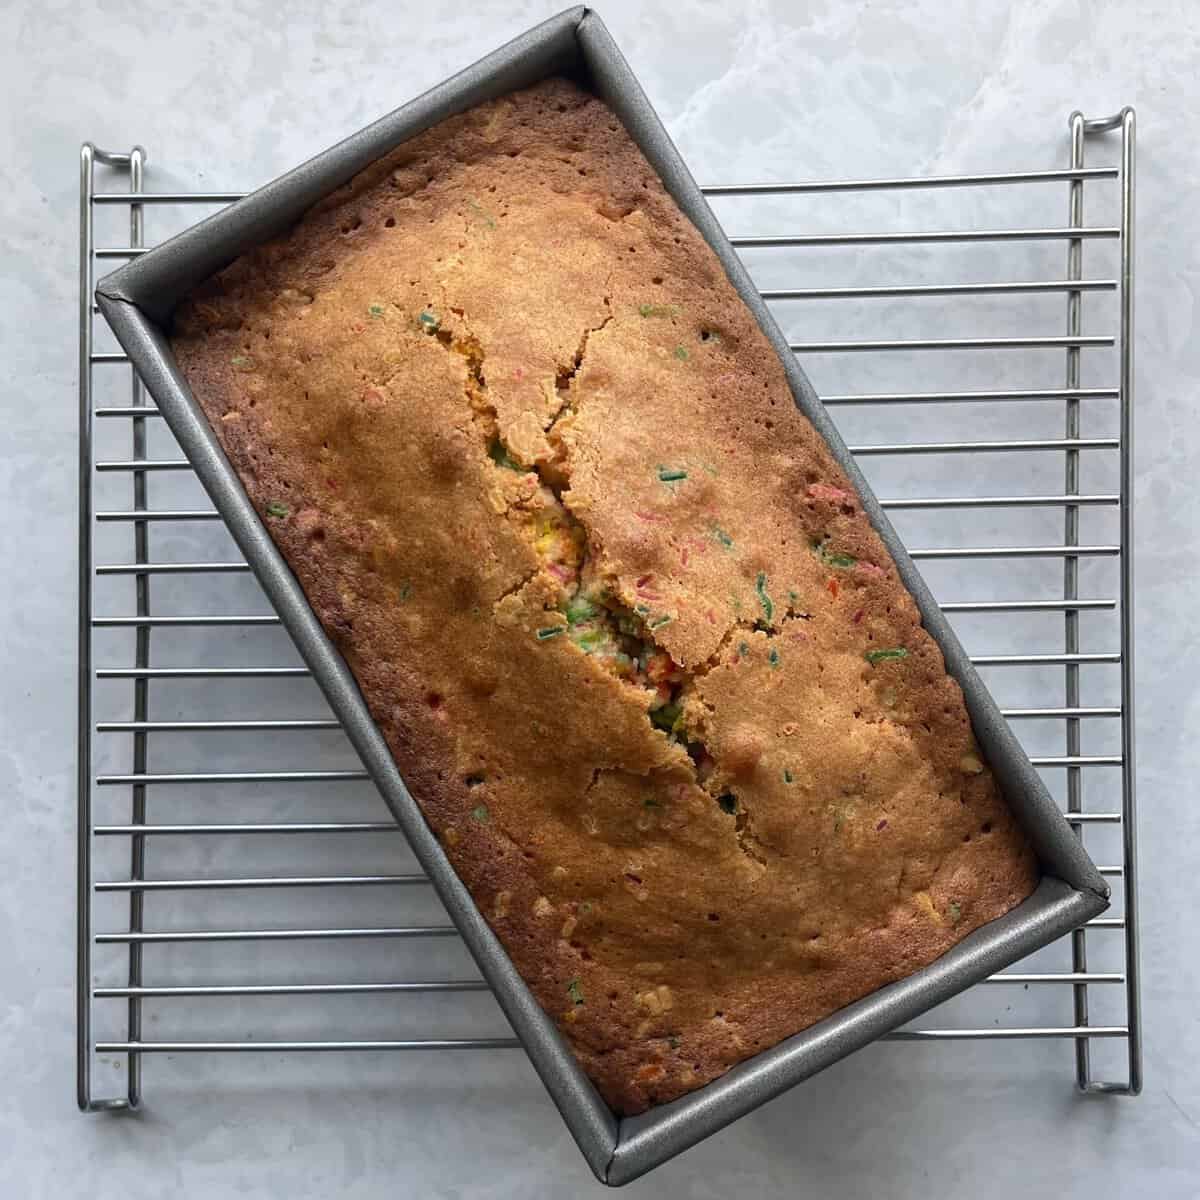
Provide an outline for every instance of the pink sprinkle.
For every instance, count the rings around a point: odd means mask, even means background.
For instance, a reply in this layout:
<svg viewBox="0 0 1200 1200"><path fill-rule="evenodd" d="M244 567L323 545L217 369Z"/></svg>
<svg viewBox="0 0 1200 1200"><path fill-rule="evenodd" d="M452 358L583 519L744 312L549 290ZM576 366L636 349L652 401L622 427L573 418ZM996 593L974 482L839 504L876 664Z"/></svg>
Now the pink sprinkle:
<svg viewBox="0 0 1200 1200"><path fill-rule="evenodd" d="M849 493L842 489L818 482L808 486L808 494L817 499L840 503L849 498Z"/></svg>
<svg viewBox="0 0 1200 1200"><path fill-rule="evenodd" d="M653 575L643 575L636 580L636 587L641 588L651 581Z"/></svg>
<svg viewBox="0 0 1200 1200"><path fill-rule="evenodd" d="M565 582L571 580L576 572L558 563L549 563L547 566L548 571L558 579Z"/></svg>
<svg viewBox="0 0 1200 1200"><path fill-rule="evenodd" d="M854 615L853 618L853 622L856 626L860 623L864 615L864 610L859 609Z"/></svg>
<svg viewBox="0 0 1200 1200"><path fill-rule="evenodd" d="M881 831L887 828L889 822L885 819L881 819L876 826L876 831Z"/></svg>
<svg viewBox="0 0 1200 1200"><path fill-rule="evenodd" d="M688 564L688 548L682 547L680 553L681 566L682 565L686 567Z"/></svg>
<svg viewBox="0 0 1200 1200"><path fill-rule="evenodd" d="M513 374L514 380L521 381L524 377L524 371L522 367L519 366L514 369Z"/></svg>
<svg viewBox="0 0 1200 1200"><path fill-rule="evenodd" d="M665 523L668 519L665 515L639 511L635 511L635 516L644 522L653 523Z"/></svg>
<svg viewBox="0 0 1200 1200"><path fill-rule="evenodd" d="M855 564L855 570L869 575L878 576L882 576L886 574L881 568L872 563L861 560Z"/></svg>
<svg viewBox="0 0 1200 1200"><path fill-rule="evenodd" d="M716 614L714 610L710 608L707 612L707 618L710 624L716 624L717 620Z"/></svg>

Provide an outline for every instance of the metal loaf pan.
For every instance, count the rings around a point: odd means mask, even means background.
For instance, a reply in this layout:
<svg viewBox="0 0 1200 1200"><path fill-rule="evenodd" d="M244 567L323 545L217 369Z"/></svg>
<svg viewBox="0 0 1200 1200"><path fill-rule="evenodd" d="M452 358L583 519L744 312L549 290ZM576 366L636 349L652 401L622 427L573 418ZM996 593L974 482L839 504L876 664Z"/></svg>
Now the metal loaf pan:
<svg viewBox="0 0 1200 1200"><path fill-rule="evenodd" d="M96 294L101 309L145 383L391 809L599 1181L612 1185L627 1183L830 1064L1069 931L1107 907L1108 887L1080 845L992 700L869 488L631 71L596 13L580 6L555 16L379 121L102 280ZM174 307L189 290L249 248L287 229L313 204L400 143L453 114L556 73L569 73L593 88L613 108L684 212L698 227L781 356L797 405L825 438L855 486L962 690L979 740L1009 802L1037 848L1045 876L1034 894L1014 911L973 933L931 966L857 1001L810 1028L762 1052L704 1088L637 1117L618 1120L608 1109L518 974L452 868L406 787L349 670L321 627L287 565L265 530L174 362L166 336Z"/></svg>

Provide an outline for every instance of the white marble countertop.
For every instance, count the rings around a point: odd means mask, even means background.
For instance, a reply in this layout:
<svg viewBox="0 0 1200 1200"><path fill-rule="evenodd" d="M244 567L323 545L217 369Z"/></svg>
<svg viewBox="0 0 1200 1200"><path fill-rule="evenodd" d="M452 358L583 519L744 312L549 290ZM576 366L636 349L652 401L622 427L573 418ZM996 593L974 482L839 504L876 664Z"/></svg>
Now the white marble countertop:
<svg viewBox="0 0 1200 1200"><path fill-rule="evenodd" d="M135 1117L79 1116L74 1103L74 737L77 157L80 141L149 147L155 187L241 188L262 182L463 65L558 7L543 0L479 1L468 18L429 3L96 3L42 6L17 0L0 11L0 160L6 165L0 200L0 359L5 369L0 487L4 586L0 586L0 789L10 812L0 851L0 1150L6 1195L34 1198L105 1197L552 1197L599 1193L523 1056L514 1052L454 1059L426 1056L153 1060L147 1066L145 1110ZM905 175L1062 164L1066 115L1076 106L1095 116L1132 103L1139 111L1137 418L1139 781L1141 800L1146 1091L1138 1101L1076 1097L1067 1042L876 1046L783 1097L628 1190L635 1197L821 1196L826 1197L1145 1195L1185 1198L1200 1195L1200 1034L1194 884L1200 823L1192 798L1200 755L1188 731L1200 717L1194 662L1200 622L1188 599L1200 568L1195 480L1200 474L1195 387L1200 361L1193 311L1200 280L1200 151L1195 135L1200 8L1183 0L1049 0L947 5L940 0L724 4L684 0L668 8L611 0L600 9L698 177L708 181Z"/></svg>

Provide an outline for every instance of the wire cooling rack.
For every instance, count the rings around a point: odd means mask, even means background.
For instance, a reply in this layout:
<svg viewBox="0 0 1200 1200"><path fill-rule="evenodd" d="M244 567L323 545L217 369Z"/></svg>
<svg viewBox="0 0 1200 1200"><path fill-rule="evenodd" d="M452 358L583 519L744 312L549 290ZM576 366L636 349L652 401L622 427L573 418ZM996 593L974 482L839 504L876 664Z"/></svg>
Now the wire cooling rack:
<svg viewBox="0 0 1200 1200"><path fill-rule="evenodd" d="M705 189L922 569L1081 838L1115 887L1113 911L932 1013L933 1025L897 1031L893 1039L1047 1039L1071 1046L1082 1090L1136 1094L1140 1089L1131 572L1134 114L1071 120L1067 168L883 180L716 186ZM91 300L94 279L238 194L146 190L145 153L81 148L78 720L78 1104L87 1111L138 1107L145 1059L231 1052L495 1051L518 1045L409 851ZM1118 162L1084 166L1089 135L1120 134ZM118 1069L123 1085L116 1094L97 1083L97 1063ZM1116 138L1093 139L1113 158Z"/></svg>

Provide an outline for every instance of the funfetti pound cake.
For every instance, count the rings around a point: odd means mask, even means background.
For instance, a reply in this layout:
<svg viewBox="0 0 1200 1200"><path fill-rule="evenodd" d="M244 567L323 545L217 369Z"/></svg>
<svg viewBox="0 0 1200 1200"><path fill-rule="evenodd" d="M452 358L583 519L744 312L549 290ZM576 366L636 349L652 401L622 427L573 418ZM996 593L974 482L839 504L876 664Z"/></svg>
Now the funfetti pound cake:
<svg viewBox="0 0 1200 1200"><path fill-rule="evenodd" d="M395 150L312 211L289 235L248 254L198 290L176 313L173 350L249 494L353 673L432 829L522 974L610 1105L626 1115L678 1096L883 984L914 972L1033 891L1038 868L975 742L961 696L855 493L823 441L796 408L779 360L712 254L601 100L558 78L453 117Z"/></svg>

